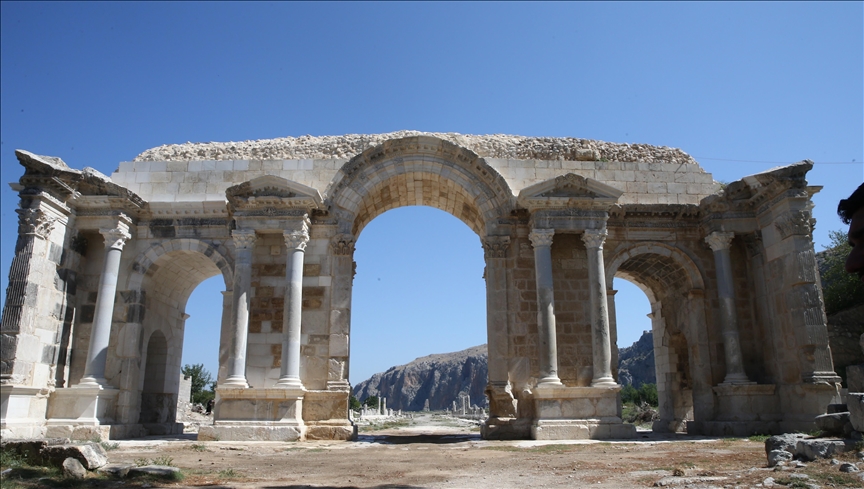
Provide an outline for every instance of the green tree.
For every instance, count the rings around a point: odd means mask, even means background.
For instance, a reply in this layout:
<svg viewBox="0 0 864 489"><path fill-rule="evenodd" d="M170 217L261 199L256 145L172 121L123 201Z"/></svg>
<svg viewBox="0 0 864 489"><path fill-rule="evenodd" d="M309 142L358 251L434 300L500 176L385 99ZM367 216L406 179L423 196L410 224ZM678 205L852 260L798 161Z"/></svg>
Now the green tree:
<svg viewBox="0 0 864 489"><path fill-rule="evenodd" d="M215 398L215 384L209 371L205 368L203 364L193 364L195 365L185 364L181 370L184 376L191 378L191 399L193 403L205 404L211 399Z"/></svg>
<svg viewBox="0 0 864 489"><path fill-rule="evenodd" d="M846 234L841 231L829 231L830 244L821 255L820 270L826 313L830 315L854 306L864 304L864 283L855 275L847 273L845 269L845 261L851 249Z"/></svg>
<svg viewBox="0 0 864 489"><path fill-rule="evenodd" d="M647 383L642 385L639 389L639 397L640 401L644 402L656 408L659 404L657 388L656 384L651 383Z"/></svg>
<svg viewBox="0 0 864 489"><path fill-rule="evenodd" d="M639 394L637 390L632 385L628 384L624 385L620 393L622 403L635 403L638 399Z"/></svg>
<svg viewBox="0 0 864 489"><path fill-rule="evenodd" d="M374 396L370 396L363 401L363 405L372 408L377 409L379 405L379 399L378 397L373 395Z"/></svg>
<svg viewBox="0 0 864 489"><path fill-rule="evenodd" d="M351 395L349 399L349 409L352 410L356 411L361 410L362 406L358 399L353 395Z"/></svg>

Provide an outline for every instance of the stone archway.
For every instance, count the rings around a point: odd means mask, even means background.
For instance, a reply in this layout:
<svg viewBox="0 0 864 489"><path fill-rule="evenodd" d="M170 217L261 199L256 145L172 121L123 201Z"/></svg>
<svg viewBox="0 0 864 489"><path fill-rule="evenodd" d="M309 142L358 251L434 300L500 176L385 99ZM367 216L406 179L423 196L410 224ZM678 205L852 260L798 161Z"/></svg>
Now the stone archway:
<svg viewBox="0 0 864 489"><path fill-rule="evenodd" d="M340 319L331 324L331 332L350 332L350 310L353 268L353 245L365 226L379 215L391 209L405 206L422 205L440 209L461 220L477 234L483 245L486 262L487 338L489 365L489 396L492 416L516 416L513 397L508 388L509 376L506 357L508 353L507 280L504 263L510 239L510 229L498 222L509 215L514 203L512 191L499 173L473 152L436 138L423 136L391 141L363 152L345 165L326 193L326 198L337 220L339 233L330 244L333 255L333 316ZM330 364L339 366L343 378L347 379L348 358L330 357ZM509 398L510 402L496 403L496 395Z"/></svg>
<svg viewBox="0 0 864 489"><path fill-rule="evenodd" d="M189 316L185 312L186 304L193 290L204 280L220 274L225 281L226 296L218 299L223 311L223 320L213 328L222 338L219 355L220 367L226 363L228 352L224 336L230 313L230 293L233 273L231 261L226 255L221 240L208 241L193 239L170 239L151 246L137 256L132 265L133 272L128 279L128 291L121 293L127 304L127 321L123 326L122 334L127 337L137 336L143 339L136 352L125 352L118 348L118 356L125 354L138 358L138 375L128 375L121 378L119 389L129 391L140 402L135 406L130 406L124 416L141 424L152 434L175 432L183 427L174 423L179 384L185 328L185 323Z"/></svg>
<svg viewBox="0 0 864 489"><path fill-rule="evenodd" d="M691 358L691 351L698 352L700 344L704 347L707 328L702 297L704 282L702 273L694 261L680 249L662 243L648 242L618 249L606 268L607 282L611 287L613 277L625 279L637 285L648 297L652 311L650 315L654 337L654 353L660 415L661 419L654 423L654 431L685 431L687 421L694 420L694 404L704 411L709 407L704 402L694 403L694 397L704 400L711 396L710 367Z"/></svg>

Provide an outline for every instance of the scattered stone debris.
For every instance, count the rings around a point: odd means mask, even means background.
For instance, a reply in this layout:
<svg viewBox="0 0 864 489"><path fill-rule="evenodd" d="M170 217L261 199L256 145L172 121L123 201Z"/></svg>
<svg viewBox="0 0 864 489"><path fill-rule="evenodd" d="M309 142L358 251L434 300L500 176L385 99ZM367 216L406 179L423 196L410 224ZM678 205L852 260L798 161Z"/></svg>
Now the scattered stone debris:
<svg viewBox="0 0 864 489"><path fill-rule="evenodd" d="M82 479L86 477L87 471L83 465L77 459L72 457L68 457L63 461L62 466L64 476L69 478L76 479Z"/></svg>

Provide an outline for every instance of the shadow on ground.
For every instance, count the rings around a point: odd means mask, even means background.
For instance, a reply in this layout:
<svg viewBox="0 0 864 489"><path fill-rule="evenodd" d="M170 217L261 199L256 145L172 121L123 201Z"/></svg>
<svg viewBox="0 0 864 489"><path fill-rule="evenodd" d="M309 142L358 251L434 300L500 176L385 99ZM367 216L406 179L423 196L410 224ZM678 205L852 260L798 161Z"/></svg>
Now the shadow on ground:
<svg viewBox="0 0 864 489"><path fill-rule="evenodd" d="M467 434L428 435L426 434L414 435L358 435L357 442L384 444L417 444L421 443L432 444L450 444L474 441L481 441L480 434Z"/></svg>

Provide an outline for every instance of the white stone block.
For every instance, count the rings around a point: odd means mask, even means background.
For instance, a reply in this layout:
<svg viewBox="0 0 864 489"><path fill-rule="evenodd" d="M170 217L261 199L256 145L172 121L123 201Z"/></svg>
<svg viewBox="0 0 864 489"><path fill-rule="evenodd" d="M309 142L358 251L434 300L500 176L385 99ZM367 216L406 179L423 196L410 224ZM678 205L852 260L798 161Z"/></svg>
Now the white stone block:
<svg viewBox="0 0 864 489"><path fill-rule="evenodd" d="M249 166L249 161L247 160L234 160L234 171L247 171L250 169Z"/></svg>

